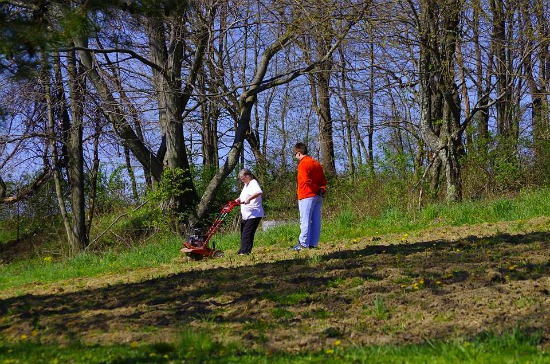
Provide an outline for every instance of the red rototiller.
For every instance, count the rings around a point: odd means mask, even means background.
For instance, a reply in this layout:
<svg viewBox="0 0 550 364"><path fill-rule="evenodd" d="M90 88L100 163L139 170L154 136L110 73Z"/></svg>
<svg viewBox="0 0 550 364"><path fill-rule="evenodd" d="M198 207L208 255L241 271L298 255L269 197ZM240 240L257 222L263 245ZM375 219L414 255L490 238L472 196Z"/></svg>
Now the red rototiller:
<svg viewBox="0 0 550 364"><path fill-rule="evenodd" d="M210 227L204 235L202 229L194 229L193 233L187 241L183 242L183 248L179 250L194 258L211 257L219 257L223 256L223 252L220 250L216 250L214 242L210 248L209 243L212 237L222 224L228 214L235 206L239 206L241 204L239 200L232 200L225 204Z"/></svg>

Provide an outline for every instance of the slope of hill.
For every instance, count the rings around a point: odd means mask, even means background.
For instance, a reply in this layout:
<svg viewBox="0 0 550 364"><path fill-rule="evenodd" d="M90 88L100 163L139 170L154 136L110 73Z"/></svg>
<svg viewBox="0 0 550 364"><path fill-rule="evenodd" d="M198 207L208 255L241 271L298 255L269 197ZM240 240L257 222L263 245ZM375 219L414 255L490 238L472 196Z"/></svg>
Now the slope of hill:
<svg viewBox="0 0 550 364"><path fill-rule="evenodd" d="M392 235L342 242L324 242L318 250L290 252L287 247L255 249L253 256L242 257L230 252L223 258L193 261L182 256L172 264L164 267L129 271L125 274L75 279L49 284L37 284L1 291L0 312L1 334L6 341L15 342L24 337L35 337L42 343L68 344L75 341L90 344L170 342L185 330L201 330L220 343L236 343L248 350L284 351L319 350L332 346L335 341L342 345L398 344L471 337L484 332L500 333L516 329L541 332L546 347L550 341L550 231L550 218L544 217L530 220L432 229L404 235Z"/></svg>

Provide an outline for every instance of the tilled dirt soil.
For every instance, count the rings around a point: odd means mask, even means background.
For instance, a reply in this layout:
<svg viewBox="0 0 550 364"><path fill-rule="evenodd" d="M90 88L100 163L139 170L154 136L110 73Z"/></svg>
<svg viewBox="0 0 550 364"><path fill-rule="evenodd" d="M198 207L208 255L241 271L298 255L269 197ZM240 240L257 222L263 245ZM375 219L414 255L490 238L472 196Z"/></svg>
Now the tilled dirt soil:
<svg viewBox="0 0 550 364"><path fill-rule="evenodd" d="M550 217L531 220L469 226L439 228L403 235L389 235L342 242L322 242L320 249L297 252L290 252L287 246L255 249L252 256L238 256L229 251L224 258L191 261L183 256L169 266L129 271L125 273L85 279L73 279L52 284L37 284L12 290L0 291L0 337L11 342L31 339L46 343L68 344L77 341L89 344L177 342L179 334L187 330L202 330L221 343L236 342L243 348L290 352L320 350L333 346L336 341L342 345L401 344L437 340L467 339L483 332L499 333L517 328L543 332L543 346L548 347L550 339Z"/></svg>

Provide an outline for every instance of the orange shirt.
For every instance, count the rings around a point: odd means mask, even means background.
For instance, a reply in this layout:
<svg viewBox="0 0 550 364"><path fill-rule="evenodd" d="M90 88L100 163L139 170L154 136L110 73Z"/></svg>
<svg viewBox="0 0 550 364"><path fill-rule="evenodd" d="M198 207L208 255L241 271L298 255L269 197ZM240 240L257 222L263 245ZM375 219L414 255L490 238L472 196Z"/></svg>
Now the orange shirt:
<svg viewBox="0 0 550 364"><path fill-rule="evenodd" d="M317 195L322 188L326 190L327 181L322 167L318 161L309 156L304 156L298 164L297 171L298 169L297 178L297 194L299 200Z"/></svg>

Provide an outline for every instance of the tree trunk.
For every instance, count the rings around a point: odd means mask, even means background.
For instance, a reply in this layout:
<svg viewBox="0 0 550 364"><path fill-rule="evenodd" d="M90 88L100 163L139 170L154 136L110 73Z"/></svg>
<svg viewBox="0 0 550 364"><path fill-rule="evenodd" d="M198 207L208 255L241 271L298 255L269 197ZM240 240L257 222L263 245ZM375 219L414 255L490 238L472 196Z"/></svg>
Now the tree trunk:
<svg viewBox="0 0 550 364"><path fill-rule="evenodd" d="M344 118L342 122L342 127L344 131L344 147L346 151L347 161L349 172L352 177L356 174L356 165L354 159L353 146L354 148L353 137L353 125L356 118L352 114L349 106L347 97L348 91L348 87L346 81L346 73L344 53L340 52L341 61L340 66L341 70L340 75L340 83L339 87L341 91L339 92L338 96L340 99L344 113Z"/></svg>
<svg viewBox="0 0 550 364"><path fill-rule="evenodd" d="M544 7L541 1L536 1L534 5L536 24L533 25L528 9L528 4L523 4L522 11L525 36L525 49L533 50L533 56L529 55L523 58L524 62L525 75L532 101L532 110L533 148L533 163L534 179L536 183L541 184L547 183L550 179L548 175L550 172L550 130L549 117L550 113L547 93L548 87L548 71L546 63L550 66L550 51L549 53L550 35L547 19L548 15L544 13ZM533 59L538 60L538 67L534 66ZM538 68L538 75L535 73Z"/></svg>
<svg viewBox="0 0 550 364"><path fill-rule="evenodd" d="M370 175L374 175L374 68L375 64L374 53L374 43L372 42L370 43L369 52L370 63L369 72L370 76L369 87L369 101L368 99L369 106L368 129L368 161L369 171Z"/></svg>
<svg viewBox="0 0 550 364"><path fill-rule="evenodd" d="M50 75L44 75L42 81L45 91L45 96L47 111L49 140L52 151L53 177L56 195L67 238L69 250L69 254L73 253L73 248L78 245L73 236L73 231L70 218L65 205L62 188L62 179L60 170L61 170L59 151L58 150L54 111L54 106L56 98L50 84ZM55 66L57 69L57 56ZM47 64L45 60L43 64Z"/></svg>
<svg viewBox="0 0 550 364"><path fill-rule="evenodd" d="M420 45L419 76L420 80L419 87L421 101L420 120L420 129L423 140L438 156L444 168L446 182L446 198L448 202L458 201L462 199L460 154L462 153L460 115L461 109L458 91L454 74L456 38L458 33L458 23L460 8L458 1L452 0L446 2L443 7L436 7L430 0L422 0L421 4L419 26ZM434 110L434 100L440 99L442 104L442 110ZM440 111L442 119L433 119ZM441 24L442 29L437 29L435 24Z"/></svg>
<svg viewBox="0 0 550 364"><path fill-rule="evenodd" d="M63 191L63 179L61 171L63 167L68 167L67 171L71 200L71 210L80 198L73 196L79 189L73 185L79 183L77 168L79 164L75 159L78 155L73 156L69 154L75 149L70 140L76 136L72 134L69 113L61 78L61 70L58 54L54 60L54 72L55 95L50 84L51 76L45 72L41 81L44 87L48 124L48 133L50 137L50 146L52 150L53 174L56 195L67 237L69 255L74 255L87 246L87 239L85 222L84 213L80 214L80 207L76 206L77 211L68 212ZM69 80L73 89L69 91L74 98L72 103L77 104L82 101L73 93L76 81L75 59L69 56ZM62 128L62 139L58 141L56 124L56 114L60 116ZM66 151L62 159L57 143L60 142ZM72 114L78 113L78 105L75 109ZM77 139L79 130L77 125L76 129ZM42 64L48 64L45 59ZM82 220L83 226L78 225Z"/></svg>
<svg viewBox="0 0 550 364"><path fill-rule="evenodd" d="M515 164L516 159L519 130L516 116L514 112L513 87L511 80L513 76L511 75L510 58L508 54L508 43L506 31L507 20L511 15L512 9L504 9L504 3L499 0L490 0L490 5L492 16L492 47L495 58L489 62L494 62L495 66L496 90L498 95L501 95L496 102L496 113L497 135L499 145L500 155L509 163Z"/></svg>
<svg viewBox="0 0 550 364"><path fill-rule="evenodd" d="M68 178L71 194L71 210L73 233L74 237L73 242L75 252L86 248L89 241L86 226L84 180L83 130L84 124L83 118L84 114L83 108L85 89L85 78L83 70L78 64L74 52L69 52L68 61L69 93L71 98L71 102L70 106L72 123L69 130L65 130L65 143L67 147L69 157L67 165Z"/></svg>
<svg viewBox="0 0 550 364"><path fill-rule="evenodd" d="M330 95L330 78L332 67L332 60L330 59L321 63L315 75L318 105L319 129L321 160L325 173L329 176L335 176L336 174L333 133L333 123L331 114ZM327 54L330 47L330 42L333 38L325 38L317 37L317 56L320 58Z"/></svg>
<svg viewBox="0 0 550 364"><path fill-rule="evenodd" d="M99 152L100 137L102 132L101 122L99 120L101 116L98 111L95 120L95 132L93 136L93 159L92 166L91 170L89 174L90 184L90 189L88 202L89 208L88 207L87 227L87 231L90 233L95 211L96 206L97 188L97 184L100 165Z"/></svg>
<svg viewBox="0 0 550 364"><path fill-rule="evenodd" d="M178 35L183 33L178 20L173 19L172 25L175 29L171 32L172 38L168 41L165 36L165 26L162 19L155 17L149 17L147 23L147 31L149 38L149 46L151 58L155 64L163 66L162 72L153 68L154 79L158 105L159 122L166 148L163 162L165 168L182 171L177 181L172 181L180 193L172 195L168 204L170 210L176 214L176 219L181 214L191 210L198 200L192 177L184 139L182 114L185 105L182 93L180 92L182 88L181 73L183 57L183 39ZM203 52L200 53L198 62L202 63ZM193 82L198 76L194 75ZM172 49L169 53L167 48Z"/></svg>
<svg viewBox="0 0 550 364"><path fill-rule="evenodd" d="M489 62L484 77L482 54L480 40L480 21L481 7L480 0L475 0L473 11L473 25L476 73L476 89L478 104L482 106L476 116L475 120L479 149L478 151L484 156L488 154L489 131L489 111L486 105L490 102L488 97L491 84L490 79L492 71L492 62ZM491 59L493 55L489 54L489 59Z"/></svg>
<svg viewBox="0 0 550 364"><path fill-rule="evenodd" d="M279 149L279 155L280 161L278 171L280 175L284 175L288 172L287 157L288 150L287 148L289 136L286 130L286 119L288 115L289 109L289 94L291 85L287 84L285 88L283 103L281 112L280 125L280 131L282 139Z"/></svg>

